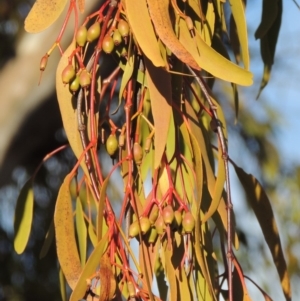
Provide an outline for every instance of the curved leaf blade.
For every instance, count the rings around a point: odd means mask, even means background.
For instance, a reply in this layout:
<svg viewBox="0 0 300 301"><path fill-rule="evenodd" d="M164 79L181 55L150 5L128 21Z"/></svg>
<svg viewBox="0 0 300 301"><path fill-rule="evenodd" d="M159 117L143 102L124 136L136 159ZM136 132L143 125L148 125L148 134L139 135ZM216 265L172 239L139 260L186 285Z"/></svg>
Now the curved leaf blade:
<svg viewBox="0 0 300 301"><path fill-rule="evenodd" d="M275 219L271 204L269 199L263 188L257 179L251 174L247 174L244 170L233 163L236 173L245 191L249 202L256 216L259 223L264 236L266 242L269 248L273 258L278 274L280 278L282 290L284 294L287 301L291 301L291 290L289 277L288 275L286 262L284 257L284 253L282 248L277 225Z"/></svg>
<svg viewBox="0 0 300 301"><path fill-rule="evenodd" d="M171 81L171 77L169 73L163 69L155 67L145 56L146 74L147 80L151 101L151 106L154 123L156 129L155 134L154 140L155 150L154 169L158 168L160 164L161 160L167 141L169 127L172 111L171 107L170 102L172 98Z"/></svg>
<svg viewBox="0 0 300 301"><path fill-rule="evenodd" d="M229 0L232 13L236 26L238 36L241 47L242 58L243 60L244 66L246 70L249 70L250 59L249 58L248 41L247 26L246 22L245 11L243 3L241 0Z"/></svg>
<svg viewBox="0 0 300 301"><path fill-rule="evenodd" d="M131 0L125 0L126 10L129 23L135 37L145 56L149 58L155 66L162 67L166 65L160 53L160 50L158 45L158 41L155 34L151 21L148 10L146 0L133 1Z"/></svg>
<svg viewBox="0 0 300 301"><path fill-rule="evenodd" d="M84 218L84 212L82 206L81 201L79 197L77 197L76 202L76 219L75 217L76 225L76 231L78 239L79 251L80 255L81 265L84 266L86 260L87 244L87 229Z"/></svg>
<svg viewBox="0 0 300 301"><path fill-rule="evenodd" d="M30 33L37 33L42 31L46 29L54 23L58 18L60 16L68 1L69 0L61 0L57 1L49 0L37 0L30 11L25 21L25 30Z"/></svg>
<svg viewBox="0 0 300 301"><path fill-rule="evenodd" d="M87 287L87 283L86 280L94 274L99 264L101 256L103 255L105 249L107 244L108 244L108 233L102 237L102 238L91 254L84 268L81 273L77 283L76 284L73 289L73 291L70 298L70 301L77 301L82 299L86 292Z"/></svg>
<svg viewBox="0 0 300 301"><path fill-rule="evenodd" d="M186 48L191 54L199 66L216 77L224 80L230 82L245 86L250 86L253 82L252 73L242 68L228 60L217 52L211 47L204 42L201 37L197 31L194 39L196 40L196 44L191 36L186 24L184 20L180 19L180 35L179 40Z"/></svg>
<svg viewBox="0 0 300 301"><path fill-rule="evenodd" d="M33 216L34 196L31 178L25 184L22 188L18 198L15 211L14 230L15 235L14 240L14 248L17 253L22 254L28 242L30 234Z"/></svg>
<svg viewBox="0 0 300 301"><path fill-rule="evenodd" d="M57 253L59 262L68 283L73 290L79 278L79 277L82 270L77 247L75 238L75 234L73 218L73 213L71 201L71 197L69 185L70 185L70 175L67 175L59 191L55 208L54 219Z"/></svg>
<svg viewBox="0 0 300 301"><path fill-rule="evenodd" d="M180 43L174 32L170 18L169 11L169 0L159 0L161 1L153 0L147 0L149 10L152 22L153 22L156 32L159 37L163 42L172 52L176 57L194 69L199 70L199 66L189 51L185 48L185 44Z"/></svg>

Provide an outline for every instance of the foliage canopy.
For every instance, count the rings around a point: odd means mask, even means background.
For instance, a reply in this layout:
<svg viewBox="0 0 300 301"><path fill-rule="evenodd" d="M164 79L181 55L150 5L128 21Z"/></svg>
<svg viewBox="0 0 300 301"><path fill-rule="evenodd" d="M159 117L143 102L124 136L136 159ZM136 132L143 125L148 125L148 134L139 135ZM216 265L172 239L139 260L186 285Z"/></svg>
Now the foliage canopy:
<svg viewBox="0 0 300 301"><path fill-rule="evenodd" d="M84 11L84 0L57 1L41 0L35 3L25 22L25 30L33 33L40 32L55 22L68 2L69 6L61 31L53 45L41 60L41 72L45 70L50 55L56 47L61 53L56 75L56 92L64 127L71 148L78 160L60 187L50 233L54 231L58 258L63 275L72 290L70 300L109 300L122 298L133 300L219 300L221 295L228 301L251 300L246 287L244 273L235 255L239 247L230 190L229 163L233 166L249 200L261 228L277 269L285 299L291 300L289 277L277 228L270 202L259 181L236 165L228 156L227 145L229 140L223 108L212 92L216 80L231 82L235 103L235 112L238 119L238 85L247 86L252 84L244 3L239 0L222 1L140 0L105 0L79 25L78 14ZM267 84L273 61L281 20L282 2L264 0L262 19L255 35L261 40L261 54L265 66L261 89ZM32 186L33 176L25 185L18 199L15 224L15 250L22 254L28 241L30 225L32 220L33 198ZM62 49L60 43L72 12L75 16L74 37L68 49ZM42 251L44 256L53 236L48 234ZM258 286L266 300L272 299ZM60 289L66 290L63 280ZM105 170L111 162L109 173Z"/></svg>

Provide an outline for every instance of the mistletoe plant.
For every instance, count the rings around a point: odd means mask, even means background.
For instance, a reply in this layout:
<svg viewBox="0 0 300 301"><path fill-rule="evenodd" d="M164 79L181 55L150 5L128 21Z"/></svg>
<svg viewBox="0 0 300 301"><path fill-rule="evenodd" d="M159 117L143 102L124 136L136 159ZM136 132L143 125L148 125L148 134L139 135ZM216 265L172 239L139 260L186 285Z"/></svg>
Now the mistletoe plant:
<svg viewBox="0 0 300 301"><path fill-rule="evenodd" d="M69 7L62 27L54 44L41 60L40 68L43 72L51 54L57 47L61 54L56 73L56 90L64 128L71 148L78 160L60 187L55 207L54 220L57 255L62 273L72 291L70 301L86 300L220 300L222 295L228 301L251 300L245 284L245 275L235 255L239 247L230 190L229 162L233 166L244 188L271 252L279 275L285 299L291 301L289 279L277 228L269 200L259 182L236 165L228 156L228 137L223 109L211 91L215 80L219 79L232 83L237 114L238 110L237 85L248 86L252 84L252 75L249 71L248 41L244 5L241 0L212 0L105 0L79 25L79 12L84 12L84 0L37 0L25 21L25 30L34 33L44 30L54 22L69 1ZM262 21L256 34L261 40L262 55L265 65L262 88L267 82L273 61L281 14L281 1L274 2L265 0ZM33 212L33 177L24 185L18 200L15 223L15 250L22 254L29 237ZM68 48L62 50L61 41L71 14L75 14L74 37ZM109 193L109 189L122 183L121 195ZM46 252L51 240L51 235L47 235L42 252ZM235 56L235 62L231 62L228 53L231 47ZM272 299L257 285L266 300ZM108 161L112 161L111 170L107 172ZM46 157L54 155L59 149Z"/></svg>

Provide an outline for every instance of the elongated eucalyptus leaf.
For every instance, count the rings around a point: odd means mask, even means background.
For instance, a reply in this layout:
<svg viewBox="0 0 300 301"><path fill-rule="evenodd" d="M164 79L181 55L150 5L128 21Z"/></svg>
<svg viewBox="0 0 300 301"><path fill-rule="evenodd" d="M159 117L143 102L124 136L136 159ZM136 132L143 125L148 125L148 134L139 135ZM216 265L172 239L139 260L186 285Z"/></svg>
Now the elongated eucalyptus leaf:
<svg viewBox="0 0 300 301"><path fill-rule="evenodd" d="M76 243L74 226L72 205L69 184L70 186L70 175L67 175L63 183L60 188L57 199L55 209L54 217L55 233L57 252L59 262L69 286L70 286L73 290L78 280L82 270L77 247Z"/></svg>
<svg viewBox="0 0 300 301"><path fill-rule="evenodd" d="M94 275L99 265L101 257L103 254L106 247L108 243L108 234L107 234L102 237L102 238L89 257L89 258L78 279L78 281L74 287L69 301L77 301L82 299L85 294L87 288L87 284L86 280Z"/></svg>
<svg viewBox="0 0 300 301"><path fill-rule="evenodd" d="M194 39L192 38L190 33L184 20L180 19L179 23L180 27L180 35L179 40L186 48L193 57L199 66L216 77L224 80L230 82L245 86L250 86L253 82L252 77L252 73L242 68L228 60L217 52L203 41L199 33L196 32Z"/></svg>
<svg viewBox="0 0 300 301"><path fill-rule="evenodd" d="M134 56L132 53L128 58L125 67L124 72L122 77L121 82L119 93L119 103L118 108L120 106L124 90L129 81L132 76L134 68Z"/></svg>
<svg viewBox="0 0 300 301"><path fill-rule="evenodd" d="M263 6L262 19L260 24L255 34L256 39L260 38L261 42L261 56L263 60L264 64L264 70L260 88L257 97L258 98L260 94L269 81L271 69L274 62L274 59L277 41L281 24L282 12L282 0L270 1L272 0L263 0Z"/></svg>
<svg viewBox="0 0 300 301"><path fill-rule="evenodd" d="M152 62L154 66L161 67L165 66L165 62L161 56L159 46L149 14L146 0L133 1L131 0L125 0L126 10L128 21L130 25L134 35L138 43L146 57Z"/></svg>
<svg viewBox="0 0 300 301"><path fill-rule="evenodd" d="M269 248L271 253L280 279L282 290L287 301L291 301L291 290L289 276L287 271L287 267L282 247L277 225L275 219L269 198L268 197L263 188L257 179L252 175L246 173L243 169L239 167L235 164L233 164L238 177L247 195L247 199L253 210L259 223L263 233L266 242Z"/></svg>
<svg viewBox="0 0 300 301"><path fill-rule="evenodd" d="M49 0L37 0L34 4L27 17L25 20L25 30L30 33L37 33L44 30L54 23L60 15L65 7L68 0L61 0L57 1Z"/></svg>
<svg viewBox="0 0 300 301"><path fill-rule="evenodd" d="M84 265L86 260L87 244L87 230L84 218L84 214L80 198L78 197L77 196L76 203L76 220L75 218L76 224L76 230L78 241L80 257L82 268Z"/></svg>
<svg viewBox="0 0 300 301"><path fill-rule="evenodd" d="M188 65L193 68L198 70L201 69L193 57L185 47L185 45L180 43L174 32L171 21L169 13L169 0L159 0L161 1L153 0L147 0L149 10L152 22L153 22L156 32L159 37L175 56L177 56L180 60Z"/></svg>
<svg viewBox="0 0 300 301"><path fill-rule="evenodd" d="M163 69L156 67L145 57L147 82L149 90L151 101L151 105L152 113L154 121L154 125L156 129L154 138L155 142L155 150L154 169L158 168L161 162L161 160L167 141L169 125L172 112L172 107L171 109L170 103L172 99L171 86L171 78L169 73Z"/></svg>
<svg viewBox="0 0 300 301"><path fill-rule="evenodd" d="M31 228L33 216L34 196L31 178L25 184L22 188L18 197L15 211L14 230L14 248L17 253L20 254L24 251L29 239Z"/></svg>
<svg viewBox="0 0 300 301"><path fill-rule="evenodd" d="M249 58L248 42L247 27L245 13L245 9L242 1L240 0L229 0L230 6L231 11L235 22L238 36L241 48L241 52L244 65L245 70L249 70L250 59Z"/></svg>

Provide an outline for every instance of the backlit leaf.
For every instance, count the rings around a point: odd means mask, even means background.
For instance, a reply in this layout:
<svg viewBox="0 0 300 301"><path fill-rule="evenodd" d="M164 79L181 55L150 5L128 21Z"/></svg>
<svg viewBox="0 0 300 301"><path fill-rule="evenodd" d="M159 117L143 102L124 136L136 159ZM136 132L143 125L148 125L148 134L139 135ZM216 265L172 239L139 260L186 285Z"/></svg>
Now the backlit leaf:
<svg viewBox="0 0 300 301"><path fill-rule="evenodd" d="M148 5L151 18L155 28L156 32L165 45L171 50L173 54L183 62L195 69L199 70L199 66L195 60L189 52L185 47L186 45L179 42L174 32L171 21L169 13L169 0L159 0L161 1L153 0L147 0Z"/></svg>
<svg viewBox="0 0 300 301"><path fill-rule="evenodd" d="M77 196L76 203L76 230L78 241L80 256L81 261L81 265L84 266L86 260L87 242L87 230L84 218L84 214L80 198L78 197Z"/></svg>
<svg viewBox="0 0 300 301"><path fill-rule="evenodd" d="M241 52L244 65L245 70L249 70L249 57L248 42L247 27L246 22L245 11L243 3L241 0L231 0L229 1L232 14L235 22L241 48Z"/></svg>
<svg viewBox="0 0 300 301"><path fill-rule="evenodd" d="M145 57L147 82L149 90L150 96L152 113L156 130L154 139L155 151L154 167L155 169L159 167L164 150L166 145L168 133L169 126L172 110L170 103L172 99L171 86L171 78L169 73L163 69L156 67Z"/></svg>
<svg viewBox="0 0 300 301"><path fill-rule="evenodd" d="M18 197L15 211L14 230L14 247L15 251L19 254L23 253L24 250L28 242L30 234L33 216L34 196L31 178L25 184L22 188Z"/></svg>
<svg viewBox="0 0 300 301"><path fill-rule="evenodd" d="M287 301L291 301L291 291L290 282L287 270L286 262L285 260L277 225L275 219L271 205L268 197L263 188L257 179L252 175L247 173L241 168L234 164L233 165L238 177L246 193L248 202L249 202L256 216L261 228L266 242L269 248L279 275L283 292Z"/></svg>
<svg viewBox="0 0 300 301"><path fill-rule="evenodd" d="M199 33L196 32L195 38L197 45L191 36L186 24L184 20L180 19L180 35L179 40L186 48L191 54L199 66L216 77L224 80L230 82L245 86L250 86L253 82L252 77L252 73L242 68L228 60L217 52L203 41Z"/></svg>
<svg viewBox="0 0 300 301"><path fill-rule="evenodd" d="M125 0L126 10L128 21L130 25L134 35L136 38L138 43L146 57L152 62L154 66L161 67L165 66L165 63L160 53L158 43L149 14L147 6L146 0L133 1L131 0Z"/></svg>
<svg viewBox="0 0 300 301"><path fill-rule="evenodd" d="M69 186L70 184L70 175L67 175L59 191L55 208L54 219L56 239L57 254L59 262L67 281L69 285L73 290L79 278L80 274L82 270L76 243L74 226L72 204L70 190Z"/></svg>
<svg viewBox="0 0 300 301"><path fill-rule="evenodd" d="M25 21L25 30L30 33L37 33L44 30L54 23L61 14L68 0L60 0L56 1L52 0L36 0Z"/></svg>
<svg viewBox="0 0 300 301"><path fill-rule="evenodd" d="M89 257L86 264L81 273L77 283L75 287L74 288L69 301L77 301L82 299L85 294L87 288L87 284L86 280L91 277L96 271L99 265L101 256L102 256L106 247L108 243L108 234L105 234L99 242Z"/></svg>

